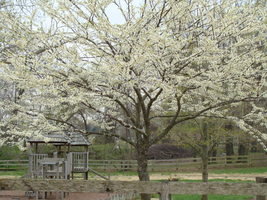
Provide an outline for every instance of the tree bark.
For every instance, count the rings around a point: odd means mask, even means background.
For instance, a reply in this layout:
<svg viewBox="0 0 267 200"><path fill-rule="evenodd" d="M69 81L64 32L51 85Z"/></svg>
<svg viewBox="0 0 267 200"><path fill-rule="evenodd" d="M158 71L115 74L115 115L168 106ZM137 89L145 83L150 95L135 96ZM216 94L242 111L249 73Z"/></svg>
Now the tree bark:
<svg viewBox="0 0 267 200"><path fill-rule="evenodd" d="M146 148L143 144L142 146L140 145L138 149L137 147L137 158L138 170L137 170L140 182L141 181L149 181L150 179L148 171L148 148ZM141 194L141 200L150 200L151 196L150 194Z"/></svg>
<svg viewBox="0 0 267 200"><path fill-rule="evenodd" d="M211 154L212 158L213 157L211 161L212 161L212 164L216 164L217 148L216 146L218 145L215 146L216 149L213 150Z"/></svg>
<svg viewBox="0 0 267 200"><path fill-rule="evenodd" d="M201 157L202 161L202 182L208 182L208 155L204 155ZM202 195L201 200L208 200L208 195L204 194L206 195Z"/></svg>
<svg viewBox="0 0 267 200"><path fill-rule="evenodd" d="M240 145L239 143L238 150L238 155L241 156L247 155L248 153L247 149L245 145L241 143ZM238 161L238 163L245 163L248 161L244 161L243 158L244 157L238 157L238 160L242 160L243 161Z"/></svg>
<svg viewBox="0 0 267 200"><path fill-rule="evenodd" d="M208 182L208 160L209 156L208 138L209 140L208 135L207 124L206 122L202 122L202 143L203 141L202 149L202 153L201 157L202 163L202 182ZM206 194L202 195L201 200L208 200L208 196L209 195Z"/></svg>
<svg viewBox="0 0 267 200"><path fill-rule="evenodd" d="M226 139L226 144L225 146L226 150L226 154L227 156L231 156L234 155L234 150L233 139L234 138L230 137ZM231 158L227 158L227 163L232 163Z"/></svg>

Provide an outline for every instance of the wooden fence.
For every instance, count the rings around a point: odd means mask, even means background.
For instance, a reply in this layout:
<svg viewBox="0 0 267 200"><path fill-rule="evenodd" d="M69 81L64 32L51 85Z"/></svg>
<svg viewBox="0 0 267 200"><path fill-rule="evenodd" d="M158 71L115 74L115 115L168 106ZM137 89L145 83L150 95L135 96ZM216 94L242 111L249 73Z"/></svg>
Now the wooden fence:
<svg viewBox="0 0 267 200"><path fill-rule="evenodd" d="M233 156L211 157L209 159L209 168L247 167L267 166L267 154L259 154L255 155L251 155L241 156ZM201 158L185 158L183 159L159 160L149 160L149 171L178 171L186 169L188 170L195 169L201 169ZM137 171L137 160L89 160L88 166L92 169L100 171ZM0 170L11 170L26 169L28 166L28 160L0 160Z"/></svg>
<svg viewBox="0 0 267 200"><path fill-rule="evenodd" d="M267 166L267 155L265 154L254 156L233 156L211 157L209 159L209 168L215 168L246 167L250 167ZM188 170L197 169L201 169L201 158L185 158L183 159L159 160L149 160L148 167L150 171L178 171L187 169ZM137 171L137 160L89 160L89 167L101 171Z"/></svg>
<svg viewBox="0 0 267 200"><path fill-rule="evenodd" d="M169 196L172 194L196 194L200 195L207 194L234 195L250 195L257 196L255 195L267 196L267 183L235 183L217 182L199 183L177 182L154 182L126 181L103 181L67 180L59 180L51 179L47 180L29 179L0 179L0 190L9 190L32 191L46 191L55 192L59 191L76 192L103 193L128 194L138 194L142 193L149 194L160 194L162 200L169 200Z"/></svg>
<svg viewBox="0 0 267 200"><path fill-rule="evenodd" d="M104 199L102 200L135 200L137 198L138 194L134 193L119 193L115 194L111 195L112 196Z"/></svg>
<svg viewBox="0 0 267 200"><path fill-rule="evenodd" d="M17 170L21 170L28 169L29 165L29 160L0 160L0 170L5 171Z"/></svg>

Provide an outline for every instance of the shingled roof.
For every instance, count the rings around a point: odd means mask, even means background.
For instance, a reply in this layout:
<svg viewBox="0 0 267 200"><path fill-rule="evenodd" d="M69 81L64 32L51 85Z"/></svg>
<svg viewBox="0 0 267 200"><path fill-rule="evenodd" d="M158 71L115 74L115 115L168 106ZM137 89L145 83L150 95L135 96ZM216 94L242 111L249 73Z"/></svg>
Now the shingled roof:
<svg viewBox="0 0 267 200"><path fill-rule="evenodd" d="M32 143L49 143L57 145L63 145L80 146L88 146L92 144L80 133L76 132L51 132L51 133L40 135L42 136L35 136L27 140L27 142Z"/></svg>

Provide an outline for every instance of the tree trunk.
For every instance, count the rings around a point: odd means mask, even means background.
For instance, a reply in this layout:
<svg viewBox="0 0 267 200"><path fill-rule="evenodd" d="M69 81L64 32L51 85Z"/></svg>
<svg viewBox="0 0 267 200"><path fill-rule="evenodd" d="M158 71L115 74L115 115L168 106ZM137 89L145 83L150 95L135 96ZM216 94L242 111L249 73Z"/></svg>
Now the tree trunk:
<svg viewBox="0 0 267 200"><path fill-rule="evenodd" d="M245 145L241 143L240 145L239 143L238 150L238 155L241 156L247 155L248 153L247 149ZM243 157L238 157L238 160L242 160L243 161L238 161L238 163L245 163L248 161L244 161Z"/></svg>
<svg viewBox="0 0 267 200"><path fill-rule="evenodd" d="M244 155L247 155L248 153L246 146L243 144L239 144L238 149L238 155L242 155L240 156Z"/></svg>
<svg viewBox="0 0 267 200"><path fill-rule="evenodd" d="M148 159L147 152L148 154L148 149L147 149L143 146L137 149L137 160L138 168L137 170L140 182L141 181L149 181L150 179L148 171ZM141 194L141 200L150 200L151 197L150 194Z"/></svg>
<svg viewBox="0 0 267 200"><path fill-rule="evenodd" d="M202 160L202 182L208 182L208 155L205 156L204 154L201 158ZM201 200L208 200L208 195L202 195Z"/></svg>
<svg viewBox="0 0 267 200"><path fill-rule="evenodd" d="M226 139L226 147L225 145L226 151L226 156L230 156L234 155L234 150L233 139L234 138L230 137ZM232 163L231 158L227 158L227 163Z"/></svg>
<svg viewBox="0 0 267 200"><path fill-rule="evenodd" d="M207 124L206 122L202 122L202 143L203 141L202 149L202 153L201 157L202 163L202 182L208 182L208 161L209 157L208 148L208 135ZM208 196L209 195L206 194L202 195L201 200L208 200Z"/></svg>
<svg viewBox="0 0 267 200"><path fill-rule="evenodd" d="M217 148L217 145L216 145L214 150L212 151L211 156L213 157L212 160L212 164L216 164Z"/></svg>

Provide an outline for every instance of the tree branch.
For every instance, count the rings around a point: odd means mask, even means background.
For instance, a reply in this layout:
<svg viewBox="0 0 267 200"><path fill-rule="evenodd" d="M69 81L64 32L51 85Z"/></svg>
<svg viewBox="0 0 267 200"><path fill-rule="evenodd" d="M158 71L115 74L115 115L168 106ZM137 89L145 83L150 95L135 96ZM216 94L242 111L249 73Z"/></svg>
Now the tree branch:
<svg viewBox="0 0 267 200"><path fill-rule="evenodd" d="M132 129L136 131L141 134L145 134L145 132L141 129L137 128L137 127L126 123L122 120L110 114L106 113L105 113L102 111L94 107L90 104L88 104L84 102L82 102L82 104L91 109L104 116L106 116L122 125L123 126L127 128Z"/></svg>
<svg viewBox="0 0 267 200"><path fill-rule="evenodd" d="M108 136L117 138L133 146L134 147L136 147L136 144L132 141L127 138L122 136L115 133L111 133L99 132L88 132L87 130L86 134L89 135L99 135L103 136L104 135L108 135Z"/></svg>

